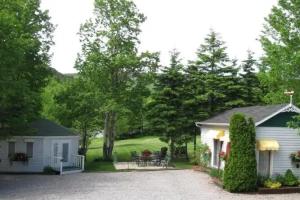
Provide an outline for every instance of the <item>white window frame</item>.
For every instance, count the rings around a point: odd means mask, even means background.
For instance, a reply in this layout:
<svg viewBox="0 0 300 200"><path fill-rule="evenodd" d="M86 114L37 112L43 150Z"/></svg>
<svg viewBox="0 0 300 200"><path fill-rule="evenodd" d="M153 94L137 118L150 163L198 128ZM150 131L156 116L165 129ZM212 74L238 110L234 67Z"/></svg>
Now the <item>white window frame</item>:
<svg viewBox="0 0 300 200"><path fill-rule="evenodd" d="M33 159L34 155L34 142L26 142L26 155L27 155L29 159ZM28 144L31 143L32 145L32 154L30 158L28 155Z"/></svg>
<svg viewBox="0 0 300 200"><path fill-rule="evenodd" d="M9 150L11 149L10 148L10 143L13 143L14 145L13 155L14 154L16 153L16 142L14 141L8 141L8 145L7 149L8 147L7 153L8 151L8 155L6 156L10 157L12 153L11 154Z"/></svg>

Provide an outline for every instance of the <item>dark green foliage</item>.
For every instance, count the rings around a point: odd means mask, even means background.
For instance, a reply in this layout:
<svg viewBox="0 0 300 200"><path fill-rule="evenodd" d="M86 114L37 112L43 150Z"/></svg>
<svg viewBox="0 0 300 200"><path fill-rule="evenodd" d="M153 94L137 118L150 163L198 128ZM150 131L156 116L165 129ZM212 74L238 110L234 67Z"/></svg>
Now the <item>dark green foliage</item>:
<svg viewBox="0 0 300 200"><path fill-rule="evenodd" d="M275 180L283 185L284 185L285 179L285 177L283 175L279 174L275 176Z"/></svg>
<svg viewBox="0 0 300 200"><path fill-rule="evenodd" d="M155 91L152 95L152 100L149 102L148 107L147 119L148 119L150 127L154 133L161 135L160 139L165 142L169 143L170 147L171 157L173 158L175 151L175 143L180 144L185 143L191 138L187 135L185 135L184 129L186 122L188 116L185 113L183 107L183 100L182 100L184 76L182 71L183 67L181 63L180 64L179 54L177 51L173 51L171 55L171 62L170 67L163 69L161 73L157 75L157 80L154 87Z"/></svg>
<svg viewBox="0 0 300 200"><path fill-rule="evenodd" d="M187 99L185 101L186 109L195 122L206 118L209 116L213 115L230 108L247 105L251 99L247 99L246 94L253 85L246 85L249 81L253 82L252 78L252 62L243 68L247 71L242 74L245 74L245 80L242 80L244 75L239 76L239 68L236 63L236 60L230 59L227 53L225 44L214 31L211 31L206 38L204 42L197 51L197 59L190 62L186 70L186 93L185 95ZM253 95L252 91L249 95Z"/></svg>
<svg viewBox="0 0 300 200"><path fill-rule="evenodd" d="M296 115L298 116L294 116L292 120L289 122L288 121L288 126L291 128L298 129L300 135L300 115Z"/></svg>
<svg viewBox="0 0 300 200"><path fill-rule="evenodd" d="M255 59L253 57L253 52L249 51L247 59L243 61L242 66L241 64L242 71L241 76L241 84L243 85L242 89L242 93L241 97L245 103L245 105L257 105L261 103L262 103L262 91L260 83L257 75L255 72L255 67L257 67L257 63Z"/></svg>
<svg viewBox="0 0 300 200"><path fill-rule="evenodd" d="M288 186L295 186L299 185L298 179L293 173L290 169L288 169L285 174L284 176L284 180L283 185Z"/></svg>
<svg viewBox="0 0 300 200"><path fill-rule="evenodd" d="M202 107L202 112L199 113L202 114L202 118L206 116L212 115L229 108L243 104L239 98L240 84L239 85L238 70L235 60L230 59L226 51L226 47L224 41L222 41L214 31L211 31L205 39L204 43L200 47L197 51L197 59L189 64L187 71L188 77L194 81L198 88L196 90L192 90L193 94L197 99L198 104L201 104L198 109Z"/></svg>
<svg viewBox="0 0 300 200"><path fill-rule="evenodd" d="M257 178L257 186L260 187L264 187L264 185L265 181L266 181L270 178L268 176L258 175Z"/></svg>
<svg viewBox="0 0 300 200"><path fill-rule="evenodd" d="M140 137L144 136L142 132L138 130L136 131L132 131L118 134L116 137L116 140L120 140L131 139Z"/></svg>
<svg viewBox="0 0 300 200"><path fill-rule="evenodd" d="M51 34L53 30L53 26L51 25L47 11L40 10L40 0L0 0L0 95L0 136L1 138L13 135L22 135L26 134L29 122L38 117L41 108L40 99L40 90L45 85L48 72L49 57L48 52L52 42Z"/></svg>
<svg viewBox="0 0 300 200"><path fill-rule="evenodd" d="M231 149L230 154L225 166L224 181L224 188L231 192L244 192L255 191L257 188L257 171L256 167L255 146L255 128L253 120L250 118L248 119L242 114L237 113L232 116L229 129L230 133Z"/></svg>
<svg viewBox="0 0 300 200"><path fill-rule="evenodd" d="M211 177L218 178L218 179L223 180L223 177L224 171L220 169L211 168L209 173Z"/></svg>

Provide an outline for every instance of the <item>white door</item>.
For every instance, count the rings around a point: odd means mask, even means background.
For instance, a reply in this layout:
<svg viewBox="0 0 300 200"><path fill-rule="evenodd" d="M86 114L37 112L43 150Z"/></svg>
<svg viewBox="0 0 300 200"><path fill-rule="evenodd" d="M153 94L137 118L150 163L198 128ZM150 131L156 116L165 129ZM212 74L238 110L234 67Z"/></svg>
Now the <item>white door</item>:
<svg viewBox="0 0 300 200"><path fill-rule="evenodd" d="M266 176L270 176L270 172L271 158L271 151L259 151L259 156L258 169L258 173L261 175Z"/></svg>
<svg viewBox="0 0 300 200"><path fill-rule="evenodd" d="M213 145L214 143L213 158L213 166L218 167L220 167L220 163L221 164L219 155L222 150L223 145L223 141L218 140L214 139L213 142L214 140Z"/></svg>
<svg viewBox="0 0 300 200"><path fill-rule="evenodd" d="M68 166L70 162L70 141L64 140L56 140L52 142L52 156L54 159L54 164L59 164L59 161L62 160L63 164L63 166Z"/></svg>

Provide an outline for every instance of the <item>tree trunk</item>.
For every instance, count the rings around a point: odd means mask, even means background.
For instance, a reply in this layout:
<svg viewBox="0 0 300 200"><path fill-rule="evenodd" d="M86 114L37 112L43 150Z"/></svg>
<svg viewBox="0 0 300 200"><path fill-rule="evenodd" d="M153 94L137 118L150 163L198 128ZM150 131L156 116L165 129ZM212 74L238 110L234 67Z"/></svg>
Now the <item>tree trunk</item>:
<svg viewBox="0 0 300 200"><path fill-rule="evenodd" d="M82 152L84 156L86 156L87 148L87 130L86 125L84 125L83 132L82 144L82 148L83 152Z"/></svg>
<svg viewBox="0 0 300 200"><path fill-rule="evenodd" d="M185 143L185 155L186 153L185 157L186 155L186 160L189 160L188 153L188 145L186 141Z"/></svg>
<svg viewBox="0 0 300 200"><path fill-rule="evenodd" d="M103 145L103 159L106 160L112 160L112 155L114 144L116 125L116 113L112 111L108 111L110 112L105 113L105 119Z"/></svg>
<svg viewBox="0 0 300 200"><path fill-rule="evenodd" d="M193 142L194 148L194 155L196 152L197 138L197 129L198 128L194 127L194 142L193 140L194 144Z"/></svg>
<svg viewBox="0 0 300 200"><path fill-rule="evenodd" d="M170 157L172 161L174 157L175 146L174 141L174 140L171 136L170 147Z"/></svg>

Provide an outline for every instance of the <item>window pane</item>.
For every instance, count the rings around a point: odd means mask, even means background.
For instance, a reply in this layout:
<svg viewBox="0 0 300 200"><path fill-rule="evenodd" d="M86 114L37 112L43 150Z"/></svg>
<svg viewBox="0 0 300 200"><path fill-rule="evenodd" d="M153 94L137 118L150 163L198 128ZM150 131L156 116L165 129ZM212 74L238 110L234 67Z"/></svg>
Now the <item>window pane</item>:
<svg viewBox="0 0 300 200"><path fill-rule="evenodd" d="M9 142L8 145L8 155L9 157L14 155L15 153L15 142Z"/></svg>
<svg viewBox="0 0 300 200"><path fill-rule="evenodd" d="M67 143L63 143L63 153L62 151L63 162L68 162L68 156L69 144Z"/></svg>
<svg viewBox="0 0 300 200"><path fill-rule="evenodd" d="M33 142L27 142L27 152L26 150L28 158L32 158L33 156Z"/></svg>

